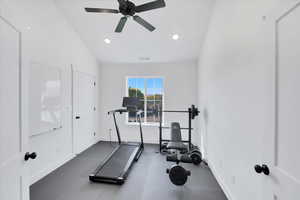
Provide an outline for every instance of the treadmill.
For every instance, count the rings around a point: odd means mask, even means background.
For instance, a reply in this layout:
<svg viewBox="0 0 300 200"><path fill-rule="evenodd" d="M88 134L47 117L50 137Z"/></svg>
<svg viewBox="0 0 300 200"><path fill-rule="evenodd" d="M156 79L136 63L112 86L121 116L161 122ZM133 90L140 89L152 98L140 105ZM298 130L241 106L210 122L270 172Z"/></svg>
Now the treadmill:
<svg viewBox="0 0 300 200"><path fill-rule="evenodd" d="M140 104L139 98L133 97L123 97L123 107L126 107L126 109L119 109L108 112L108 114L112 114L113 118L118 139L118 145L104 160L89 177L90 181L95 182L108 183L122 185L125 181L132 166L134 162L138 161L138 160L142 153L144 148L142 128L141 121L141 112L137 111ZM141 141L138 143L125 143L121 141L120 133L117 122L116 117L116 113L122 114L128 112L136 112L138 120L139 125L140 137Z"/></svg>

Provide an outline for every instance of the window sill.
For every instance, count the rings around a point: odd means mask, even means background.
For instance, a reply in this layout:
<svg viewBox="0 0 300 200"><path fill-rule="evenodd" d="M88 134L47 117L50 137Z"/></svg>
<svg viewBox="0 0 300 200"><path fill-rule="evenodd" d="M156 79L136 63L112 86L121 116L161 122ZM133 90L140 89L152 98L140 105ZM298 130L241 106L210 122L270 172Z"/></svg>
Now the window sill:
<svg viewBox="0 0 300 200"><path fill-rule="evenodd" d="M149 127L159 127L159 123L142 123L142 126ZM134 122L128 123L130 122L126 122L126 125L129 126L139 126L139 123ZM162 123L162 126L164 126L164 123Z"/></svg>

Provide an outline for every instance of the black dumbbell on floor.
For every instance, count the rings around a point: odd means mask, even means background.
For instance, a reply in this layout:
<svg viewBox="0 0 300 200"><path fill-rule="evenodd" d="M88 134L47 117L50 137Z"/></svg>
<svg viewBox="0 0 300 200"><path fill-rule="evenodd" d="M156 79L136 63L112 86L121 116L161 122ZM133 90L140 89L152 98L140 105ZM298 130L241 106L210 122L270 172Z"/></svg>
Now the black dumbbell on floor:
<svg viewBox="0 0 300 200"><path fill-rule="evenodd" d="M174 185L180 186L185 184L187 182L188 176L192 175L190 174L192 173L188 170L179 165L175 165L165 171L169 174L169 177L171 181Z"/></svg>

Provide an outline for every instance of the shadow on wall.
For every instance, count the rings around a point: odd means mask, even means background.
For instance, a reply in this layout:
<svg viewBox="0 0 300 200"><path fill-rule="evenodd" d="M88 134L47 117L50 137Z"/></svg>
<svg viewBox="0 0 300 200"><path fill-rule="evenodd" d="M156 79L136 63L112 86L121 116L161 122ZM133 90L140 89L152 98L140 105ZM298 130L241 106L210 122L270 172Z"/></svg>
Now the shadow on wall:
<svg viewBox="0 0 300 200"><path fill-rule="evenodd" d="M203 116L205 128L207 127L209 121L208 112L207 108L204 108L203 111Z"/></svg>
<svg viewBox="0 0 300 200"><path fill-rule="evenodd" d="M207 159L207 143L208 145L207 136L208 138L207 133L207 129L209 121L209 116L208 111L206 107L205 106L202 110L202 116L200 118L201 122L200 120L200 126L201 142L200 140L201 144L201 148L202 148L201 150L205 159Z"/></svg>

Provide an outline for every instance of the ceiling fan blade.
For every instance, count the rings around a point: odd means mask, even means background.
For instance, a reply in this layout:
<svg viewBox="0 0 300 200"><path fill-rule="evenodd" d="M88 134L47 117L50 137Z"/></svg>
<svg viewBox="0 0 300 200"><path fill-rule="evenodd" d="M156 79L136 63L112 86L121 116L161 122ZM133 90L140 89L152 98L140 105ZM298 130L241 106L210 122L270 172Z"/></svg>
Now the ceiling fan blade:
<svg viewBox="0 0 300 200"><path fill-rule="evenodd" d="M122 17L119 22L115 30L115 32L120 33L121 33L126 23L127 19L127 17Z"/></svg>
<svg viewBox="0 0 300 200"><path fill-rule="evenodd" d="M153 26L142 18L136 15L132 17L134 18L133 19L138 23L150 31L151 31L151 32L155 30L155 27Z"/></svg>
<svg viewBox="0 0 300 200"><path fill-rule="evenodd" d="M137 12L137 13L151 10L165 7L166 5L164 0L157 0L155 1L154 1L140 5L135 7L135 12Z"/></svg>
<svg viewBox="0 0 300 200"><path fill-rule="evenodd" d="M102 13L119 13L119 10L113 9L98 8L85 8L86 13L87 12Z"/></svg>

